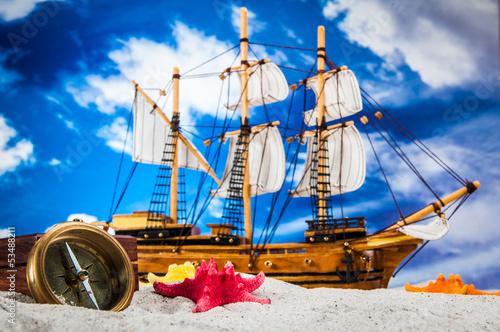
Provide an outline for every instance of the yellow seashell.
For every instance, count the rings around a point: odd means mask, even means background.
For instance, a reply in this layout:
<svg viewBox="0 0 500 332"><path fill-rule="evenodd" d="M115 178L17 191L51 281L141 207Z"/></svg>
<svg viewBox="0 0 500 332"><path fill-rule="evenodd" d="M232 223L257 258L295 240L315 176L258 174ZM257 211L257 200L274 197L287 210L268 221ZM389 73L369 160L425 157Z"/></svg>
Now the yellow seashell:
<svg viewBox="0 0 500 332"><path fill-rule="evenodd" d="M194 279L195 272L195 268L191 262L186 262L182 265L173 264L168 267L168 271L166 275L162 277L151 273L148 274L148 281L152 284L156 281L164 283L168 283L178 281L182 281L187 278Z"/></svg>

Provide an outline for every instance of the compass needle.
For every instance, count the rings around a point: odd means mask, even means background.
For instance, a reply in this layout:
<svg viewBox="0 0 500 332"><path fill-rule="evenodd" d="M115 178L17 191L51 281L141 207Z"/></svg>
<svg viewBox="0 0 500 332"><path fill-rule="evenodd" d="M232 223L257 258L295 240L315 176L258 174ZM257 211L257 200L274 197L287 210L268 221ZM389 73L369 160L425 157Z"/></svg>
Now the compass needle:
<svg viewBox="0 0 500 332"><path fill-rule="evenodd" d="M65 242L68 252L73 263L74 264L77 271L77 274L81 281L82 281L86 291L89 295L97 310L100 310L93 292L90 285L88 281L88 271L81 268L81 267L75 255L69 246L67 242Z"/></svg>

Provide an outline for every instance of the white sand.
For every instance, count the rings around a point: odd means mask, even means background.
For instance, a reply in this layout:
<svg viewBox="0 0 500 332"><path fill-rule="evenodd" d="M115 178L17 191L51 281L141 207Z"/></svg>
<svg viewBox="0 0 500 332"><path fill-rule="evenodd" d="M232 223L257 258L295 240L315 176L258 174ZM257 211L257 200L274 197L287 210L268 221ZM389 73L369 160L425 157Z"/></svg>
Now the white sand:
<svg viewBox="0 0 500 332"><path fill-rule="evenodd" d="M155 293L152 287L143 287L135 295L130 307L119 313L105 312L68 306L34 304L30 297L19 295L16 311L16 325L8 323L8 313L0 309L0 331L176 331L320 331L329 330L352 331L476 331L481 330L500 331L500 296L473 296L419 293L409 293L402 289L388 289L369 291L318 288L310 290L272 279L266 278L265 284L252 294L262 298L269 297L273 304L265 305L253 303L239 303L222 306L203 313L192 313L194 302L185 298L168 298ZM5 307L7 303L7 292L0 292L0 304Z"/></svg>

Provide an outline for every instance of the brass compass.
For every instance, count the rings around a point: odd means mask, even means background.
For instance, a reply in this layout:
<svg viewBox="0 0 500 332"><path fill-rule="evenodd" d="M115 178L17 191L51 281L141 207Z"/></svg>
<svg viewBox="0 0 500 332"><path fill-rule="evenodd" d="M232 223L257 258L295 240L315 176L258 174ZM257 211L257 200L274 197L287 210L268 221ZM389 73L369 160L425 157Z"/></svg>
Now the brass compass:
<svg viewBox="0 0 500 332"><path fill-rule="evenodd" d="M33 247L29 255L27 263L27 279L30 292L37 303L64 304L100 310L120 311L127 307L131 302L135 287L135 279L131 262L126 252L116 239L98 227L78 221L72 221L59 224L50 229Z"/></svg>

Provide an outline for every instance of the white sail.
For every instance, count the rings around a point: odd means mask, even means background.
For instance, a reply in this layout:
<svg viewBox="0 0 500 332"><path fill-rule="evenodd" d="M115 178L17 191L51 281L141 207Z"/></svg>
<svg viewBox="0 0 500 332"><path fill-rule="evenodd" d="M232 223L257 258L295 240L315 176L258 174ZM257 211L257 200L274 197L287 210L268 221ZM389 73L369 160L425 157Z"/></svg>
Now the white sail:
<svg viewBox="0 0 500 332"><path fill-rule="evenodd" d="M364 146L360 134L354 125L346 127L331 129L327 138L329 170L330 174L330 191L328 196L354 191L360 187L363 183L365 178L366 164ZM313 145L314 135L308 137L308 142L307 157L303 175L299 184L295 190L290 191L291 197L309 197L312 193L310 183L312 161L317 152L313 151Z"/></svg>
<svg viewBox="0 0 500 332"><path fill-rule="evenodd" d="M268 104L284 100L288 96L289 90L288 84L284 75L277 65L273 63L264 63L266 64L256 65L250 69L254 71L249 77L247 85L248 93L249 106L252 107ZM226 107L230 110L235 110L241 108L241 101L237 104Z"/></svg>
<svg viewBox="0 0 500 332"><path fill-rule="evenodd" d="M358 82L354 74L351 70L343 70L334 74L327 79L326 79L324 88L325 100L325 106L326 110L325 114L325 118L327 122L351 115L358 112L363 108L360 90ZM315 126L317 121L317 109L304 112L304 120L307 126ZM319 96L318 85L317 79L312 79L307 82L307 88L312 88L317 97Z"/></svg>
<svg viewBox="0 0 500 332"><path fill-rule="evenodd" d="M398 230L403 233L410 236L426 240L436 240L440 239L448 233L450 227L447 219L438 217L427 225L423 225L415 224L399 227Z"/></svg>
<svg viewBox="0 0 500 332"><path fill-rule="evenodd" d="M257 133L250 135L249 152L249 165L251 192L251 196L274 192L280 190L285 178L285 170L286 164L284 148L281 136L277 127L266 127ZM221 186L216 190L211 190L211 196L216 197L228 197L229 193L228 191L233 167L238 138L236 135L230 138L230 145L228 155Z"/></svg>
<svg viewBox="0 0 500 332"><path fill-rule="evenodd" d="M161 164L166 143L170 134L171 129L141 93L137 90L134 106L133 152L132 158L134 162L153 164ZM207 169L201 164L200 159L208 164L203 156L190 141L186 139L184 143L179 137L176 151L178 158L178 166L184 168L207 172ZM185 142L190 145L190 150Z"/></svg>

